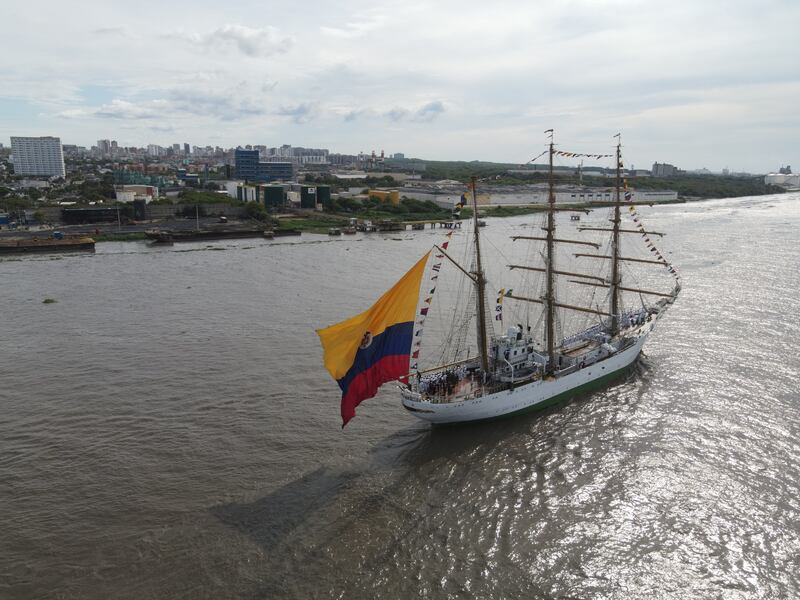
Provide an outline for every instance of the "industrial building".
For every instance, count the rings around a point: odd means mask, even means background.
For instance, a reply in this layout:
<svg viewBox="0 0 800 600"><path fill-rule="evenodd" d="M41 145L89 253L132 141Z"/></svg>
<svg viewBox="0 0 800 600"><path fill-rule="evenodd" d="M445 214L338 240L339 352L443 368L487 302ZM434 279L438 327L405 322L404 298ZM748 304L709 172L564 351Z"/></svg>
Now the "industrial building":
<svg viewBox="0 0 800 600"><path fill-rule="evenodd" d="M130 203L141 199L146 204L159 197L159 192L158 187L147 185L122 185L115 187L116 200L119 202Z"/></svg>
<svg viewBox="0 0 800 600"><path fill-rule="evenodd" d="M267 210L273 211L285 207L289 203L291 184L253 184L242 181L227 181L225 185L226 192L229 197L234 198L241 202L254 202L263 203Z"/></svg>
<svg viewBox="0 0 800 600"><path fill-rule="evenodd" d="M300 194L300 207L307 209L318 210L328 206L331 200L330 187L325 185L311 186L301 185L299 190Z"/></svg>
<svg viewBox="0 0 800 600"><path fill-rule="evenodd" d="M800 175L788 173L770 173L764 177L765 184L777 185L789 189L795 189L800 188Z"/></svg>
<svg viewBox="0 0 800 600"><path fill-rule="evenodd" d="M56 177L65 177L65 169L62 145L59 137L46 136L44 137L11 137L11 144L15 174Z"/></svg>
<svg viewBox="0 0 800 600"><path fill-rule="evenodd" d="M400 194L398 190L381 190L369 189L367 195L371 198L376 198L382 202L390 202L394 205L399 205L400 201Z"/></svg>
<svg viewBox="0 0 800 600"><path fill-rule="evenodd" d="M652 177L669 177L677 175L679 169L673 165L666 163L661 163L655 162L652 167L651 171Z"/></svg>

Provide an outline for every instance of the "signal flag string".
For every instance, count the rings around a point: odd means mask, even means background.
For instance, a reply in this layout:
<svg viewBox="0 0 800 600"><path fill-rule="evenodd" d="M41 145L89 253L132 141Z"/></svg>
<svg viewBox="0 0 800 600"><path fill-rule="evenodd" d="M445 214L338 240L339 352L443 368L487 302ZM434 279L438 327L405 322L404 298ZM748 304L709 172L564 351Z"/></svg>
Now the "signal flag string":
<svg viewBox="0 0 800 600"><path fill-rule="evenodd" d="M429 281L431 285L430 289L427 293L419 312L418 319L415 324L416 328L414 335L415 340L412 347L411 360L409 367L409 372L418 370L418 362L420 351L424 324L429 312L435 293L444 255L442 253L433 255L438 262L434 263L431 268ZM442 250L446 250L454 231L450 231L445 236L447 239L440 246Z"/></svg>
<svg viewBox="0 0 800 600"><path fill-rule="evenodd" d="M674 300L681 288L681 277L674 265L663 256L651 239L647 233L641 218L637 210L635 205L630 205L628 209L631 217L641 234L649 251L666 267L675 280L676 284L672 294ZM629 187L627 178L623 178L624 196L626 202L632 202L633 194ZM624 167L621 159L619 164L620 170Z"/></svg>

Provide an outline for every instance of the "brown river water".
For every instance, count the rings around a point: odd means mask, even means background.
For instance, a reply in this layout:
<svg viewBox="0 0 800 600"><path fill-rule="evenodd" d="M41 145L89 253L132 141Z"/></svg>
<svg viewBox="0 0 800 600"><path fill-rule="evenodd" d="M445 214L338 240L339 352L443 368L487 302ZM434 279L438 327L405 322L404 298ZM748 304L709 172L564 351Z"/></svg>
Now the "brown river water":
<svg viewBox="0 0 800 600"><path fill-rule="evenodd" d="M241 240L151 248L140 242L99 244L96 254L0 259L0 305L3 314L0 377L0 598L84 599L225 598L797 598L800 588L800 194L640 208L648 226L668 234L661 243L683 275L683 292L651 337L630 376L547 412L476 426L434 430L403 410L391 385L359 407L357 418L341 431L337 387L325 371L315 330L364 309L442 235L441 230L355 238L307 235L283 241ZM528 217L489 221L485 236L497 243Z"/></svg>

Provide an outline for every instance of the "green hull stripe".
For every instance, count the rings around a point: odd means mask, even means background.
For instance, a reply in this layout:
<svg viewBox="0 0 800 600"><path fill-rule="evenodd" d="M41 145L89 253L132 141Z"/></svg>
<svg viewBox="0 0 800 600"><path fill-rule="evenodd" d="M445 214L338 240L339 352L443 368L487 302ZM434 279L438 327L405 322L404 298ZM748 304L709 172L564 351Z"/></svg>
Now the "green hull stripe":
<svg viewBox="0 0 800 600"><path fill-rule="evenodd" d="M490 422L541 410L554 405L568 400L583 392L587 392L598 388L622 375L632 367L632 363L616 371L607 374L603 376L541 402L519 410L491 417L464 421L460 421L448 423L431 423L437 427L445 427Z"/></svg>

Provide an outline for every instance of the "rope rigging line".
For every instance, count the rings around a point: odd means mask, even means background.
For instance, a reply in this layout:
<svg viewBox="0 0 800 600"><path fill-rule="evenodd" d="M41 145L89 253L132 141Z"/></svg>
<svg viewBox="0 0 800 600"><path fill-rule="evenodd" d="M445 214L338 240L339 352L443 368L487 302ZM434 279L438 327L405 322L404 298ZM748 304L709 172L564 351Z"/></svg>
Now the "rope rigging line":
<svg viewBox="0 0 800 600"><path fill-rule="evenodd" d="M675 280L675 286L672 293L672 302L676 298L681 289L682 284L680 275L675 267L664 257L650 238L635 205L630 205L628 208L629 216L639 230L647 248L654 257L666 267ZM624 196L626 202L632 202L632 192L629 188L627 178L623 178ZM623 164L621 159L618 167L622 168Z"/></svg>

